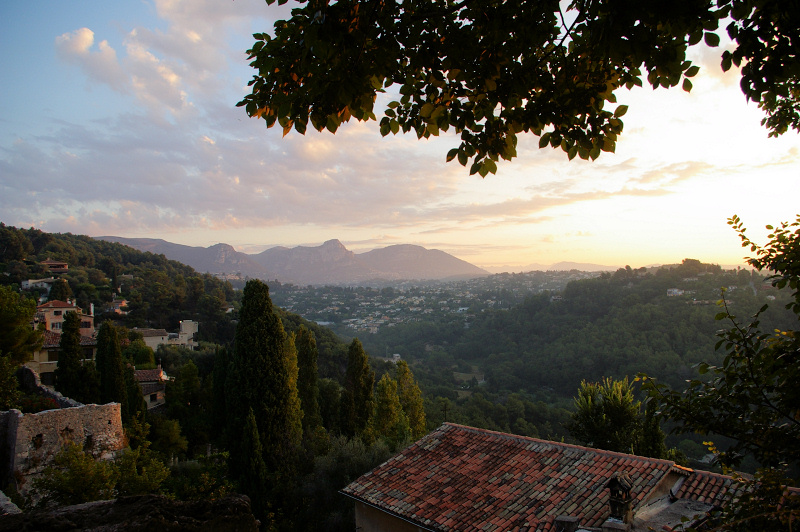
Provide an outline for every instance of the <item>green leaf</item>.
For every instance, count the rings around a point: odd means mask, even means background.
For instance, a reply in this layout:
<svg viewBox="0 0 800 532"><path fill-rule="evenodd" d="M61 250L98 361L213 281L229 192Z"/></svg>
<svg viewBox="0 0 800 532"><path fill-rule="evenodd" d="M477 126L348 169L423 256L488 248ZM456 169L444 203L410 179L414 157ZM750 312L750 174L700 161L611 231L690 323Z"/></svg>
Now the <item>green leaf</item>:
<svg viewBox="0 0 800 532"><path fill-rule="evenodd" d="M459 150L458 148L454 148L449 151L446 158L446 162L450 162L451 161L459 154Z"/></svg>
<svg viewBox="0 0 800 532"><path fill-rule="evenodd" d="M704 40L707 46L711 47L715 47L719 46L720 41L720 37L716 34L711 32L704 32Z"/></svg>
<svg viewBox="0 0 800 532"><path fill-rule="evenodd" d="M468 161L468 155L463 151L459 151L458 154L458 159L459 163L463 166L467 166L466 165Z"/></svg>
<svg viewBox="0 0 800 532"><path fill-rule="evenodd" d="M617 118L621 117L625 115L628 109L628 105L621 105L619 106L618 106L614 113L614 117Z"/></svg>
<svg viewBox="0 0 800 532"><path fill-rule="evenodd" d="M687 77L694 77L698 73L700 69L699 66L691 66L685 71L684 75Z"/></svg>
<svg viewBox="0 0 800 532"><path fill-rule="evenodd" d="M688 78L683 79L682 89L686 92L690 92L693 86L691 82Z"/></svg>

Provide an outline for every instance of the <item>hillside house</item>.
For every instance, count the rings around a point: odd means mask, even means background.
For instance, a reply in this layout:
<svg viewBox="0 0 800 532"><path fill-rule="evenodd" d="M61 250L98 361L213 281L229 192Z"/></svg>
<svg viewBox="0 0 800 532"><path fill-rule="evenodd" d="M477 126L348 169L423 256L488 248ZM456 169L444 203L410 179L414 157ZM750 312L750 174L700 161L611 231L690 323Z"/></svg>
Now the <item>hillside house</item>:
<svg viewBox="0 0 800 532"><path fill-rule="evenodd" d="M94 323L94 309L92 305L89 314L85 313L82 309L70 301L64 301L54 300L37 306L37 312L33 322L36 324L44 324L45 330L54 332L60 334L66 313L71 312L75 312L79 314L81 318L81 325L80 332L81 336L93 336L95 332Z"/></svg>
<svg viewBox="0 0 800 532"><path fill-rule="evenodd" d="M362 532L460 531L465 530L568 532L588 531L605 532L659 530L671 530L685 519L701 520L712 507L725 503L726 494L737 487L731 477L680 467L674 462L588 448L446 423L394 457L346 486L341 492L355 501L356 529Z"/></svg>
<svg viewBox="0 0 800 532"><path fill-rule="evenodd" d="M164 329L136 328L131 330L142 334L145 344L153 350L157 350L159 345L172 345L186 347L192 350L196 345L196 335L199 329L199 323L191 320L181 320L180 325L179 332L175 333L169 333Z"/></svg>
<svg viewBox="0 0 800 532"><path fill-rule="evenodd" d="M25 364L29 368L38 373L41 380L41 384L51 386L55 385L55 377L54 372L58 365L58 361L60 352L60 343L61 335L60 331L45 330L44 335L43 344L41 348L33 353L32 359ZM96 351L97 344L96 339L92 336L87 336L82 334L80 343L84 360L94 360Z"/></svg>
<svg viewBox="0 0 800 532"><path fill-rule="evenodd" d="M34 279L30 279L21 281L20 285L23 290L43 289L45 292L45 294L49 294L53 284L55 283L56 279L55 277L47 277L49 278Z"/></svg>
<svg viewBox="0 0 800 532"><path fill-rule="evenodd" d="M68 273L68 263L63 261L53 260L49 258L48 259L39 263L39 264L43 266L51 273Z"/></svg>
<svg viewBox="0 0 800 532"><path fill-rule="evenodd" d="M164 329L140 328L136 327L131 330L142 335L144 343L149 347L155 351L159 345L168 343L169 333Z"/></svg>
<svg viewBox="0 0 800 532"><path fill-rule="evenodd" d="M165 404L165 396L166 384L169 380L166 373L159 363L158 369L144 370L135 370L136 379L139 383L142 389L142 395L146 402L148 411L164 404Z"/></svg>

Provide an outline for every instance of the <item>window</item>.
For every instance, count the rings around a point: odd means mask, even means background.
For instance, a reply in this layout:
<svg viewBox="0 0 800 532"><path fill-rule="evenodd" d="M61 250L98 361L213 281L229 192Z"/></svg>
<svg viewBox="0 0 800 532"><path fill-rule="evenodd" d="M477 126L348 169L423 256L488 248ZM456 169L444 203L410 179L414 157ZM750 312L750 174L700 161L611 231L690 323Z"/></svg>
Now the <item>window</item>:
<svg viewBox="0 0 800 532"><path fill-rule="evenodd" d="M59 351L57 350L49 350L47 354L47 361L50 362L57 362L59 357Z"/></svg>
<svg viewBox="0 0 800 532"><path fill-rule="evenodd" d="M62 323L60 322L56 322L51 324L51 330L61 330L62 328Z"/></svg>
<svg viewBox="0 0 800 532"><path fill-rule="evenodd" d="M91 328L92 326L92 325L91 321L84 321L82 322L81 323L81 328Z"/></svg>
<svg viewBox="0 0 800 532"><path fill-rule="evenodd" d="M150 398L149 399L150 403L158 402L156 401L158 400L157 393L152 393L154 394L150 394Z"/></svg>
<svg viewBox="0 0 800 532"><path fill-rule="evenodd" d="M62 315L62 311L57 311L59 310L55 311L54 312L54 316L60 316Z"/></svg>

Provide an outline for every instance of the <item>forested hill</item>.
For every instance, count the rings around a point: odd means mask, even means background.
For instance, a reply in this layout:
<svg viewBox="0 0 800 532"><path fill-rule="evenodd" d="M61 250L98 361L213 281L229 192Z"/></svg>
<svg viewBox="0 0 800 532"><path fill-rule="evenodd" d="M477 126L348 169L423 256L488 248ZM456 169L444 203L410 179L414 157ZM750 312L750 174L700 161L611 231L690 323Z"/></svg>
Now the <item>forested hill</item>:
<svg viewBox="0 0 800 532"><path fill-rule="evenodd" d="M68 271L54 275L67 281L66 292L59 287L60 294L75 300L78 305L87 310L94 305L98 325L103 318L117 319L127 326L162 328L172 331L178 330L179 320L192 319L204 323L199 332L200 339L222 343L232 340L234 327L226 311L235 298L231 285L207 274L200 274L190 267L157 254L138 251L125 245L97 240L83 235L45 233L37 229L19 229L0 224L0 284L18 285L23 281L54 276L40 262L50 259L68 263ZM123 316L106 312L113 298L127 301L127 314Z"/></svg>
<svg viewBox="0 0 800 532"><path fill-rule="evenodd" d="M464 375L473 372L486 380L477 389L487 392L526 392L542 398L573 397L582 379L596 381L605 376L620 377L645 372L681 389L686 379L697 375L692 366L702 361L715 362L718 356L715 352L716 332L731 325L715 321L722 286L732 313L743 319L750 318L765 302L772 305L763 317L764 330L784 326L781 298L787 297L763 282L764 276L745 270L728 270L687 259L681 264L652 271L623 269L592 279L571 282L561 294L539 294L528 297L522 305L511 309L477 314L472 320L459 318L433 323L418 323L383 329L379 334L365 339L365 346L374 353L398 353L415 361L415 371L429 394L448 395Z"/></svg>
<svg viewBox="0 0 800 532"><path fill-rule="evenodd" d="M124 326L162 328L172 332L178 329L180 320L190 319L200 321L199 340L220 344L228 344L233 341L239 301L242 293L234 290L231 285L209 274L200 274L191 267L158 254L143 252L122 244L100 240L81 235L48 233L35 229L19 229L0 224L0 284L19 286L22 281L45 278L53 276L41 262L49 259L66 262L69 270L54 275L66 281L66 295L87 311L94 304L97 326L105 319L111 319ZM308 321L295 314L279 310L286 331L295 332L301 324L315 332L320 354L319 371L321 376L341 380L346 366L347 345L331 331ZM118 314L108 311L112 299L126 301L127 314ZM38 297L45 289L32 289L30 294Z"/></svg>

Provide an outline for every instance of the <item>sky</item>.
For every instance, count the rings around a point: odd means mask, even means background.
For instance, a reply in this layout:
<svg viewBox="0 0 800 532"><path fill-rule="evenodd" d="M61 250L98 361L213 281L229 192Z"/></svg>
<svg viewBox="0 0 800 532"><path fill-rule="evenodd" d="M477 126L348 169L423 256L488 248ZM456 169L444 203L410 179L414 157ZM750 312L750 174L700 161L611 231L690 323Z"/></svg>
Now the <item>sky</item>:
<svg viewBox="0 0 800 532"><path fill-rule="evenodd" d="M618 103L630 105L615 154L603 153L595 162L569 161L561 150L538 149L538 136L520 136L517 159L499 164L498 174L480 178L445 156L459 141L451 134L420 142L415 134L381 137L377 123L349 122L336 133L282 134L280 128L269 129L234 105L244 97L253 72L245 56L256 32L270 32L274 21L288 16L290 6L268 6L261 0L130 0L123 2L24 0L3 0L0 11L0 222L13 226L88 235L157 238L202 248L222 242L251 254L273 246L317 245L334 238L356 253L395 244L413 244L440 250L492 271L520 271L531 265L545 266L564 261L631 267L676 263L687 257L723 265L741 265L748 254L726 220L739 214L753 239L764 244L768 225L796 219L800 184L800 136L793 130L775 140L760 124L762 112L739 91L737 72L721 73L718 49L694 48L692 58L702 67L691 92L648 88L618 92Z"/></svg>

